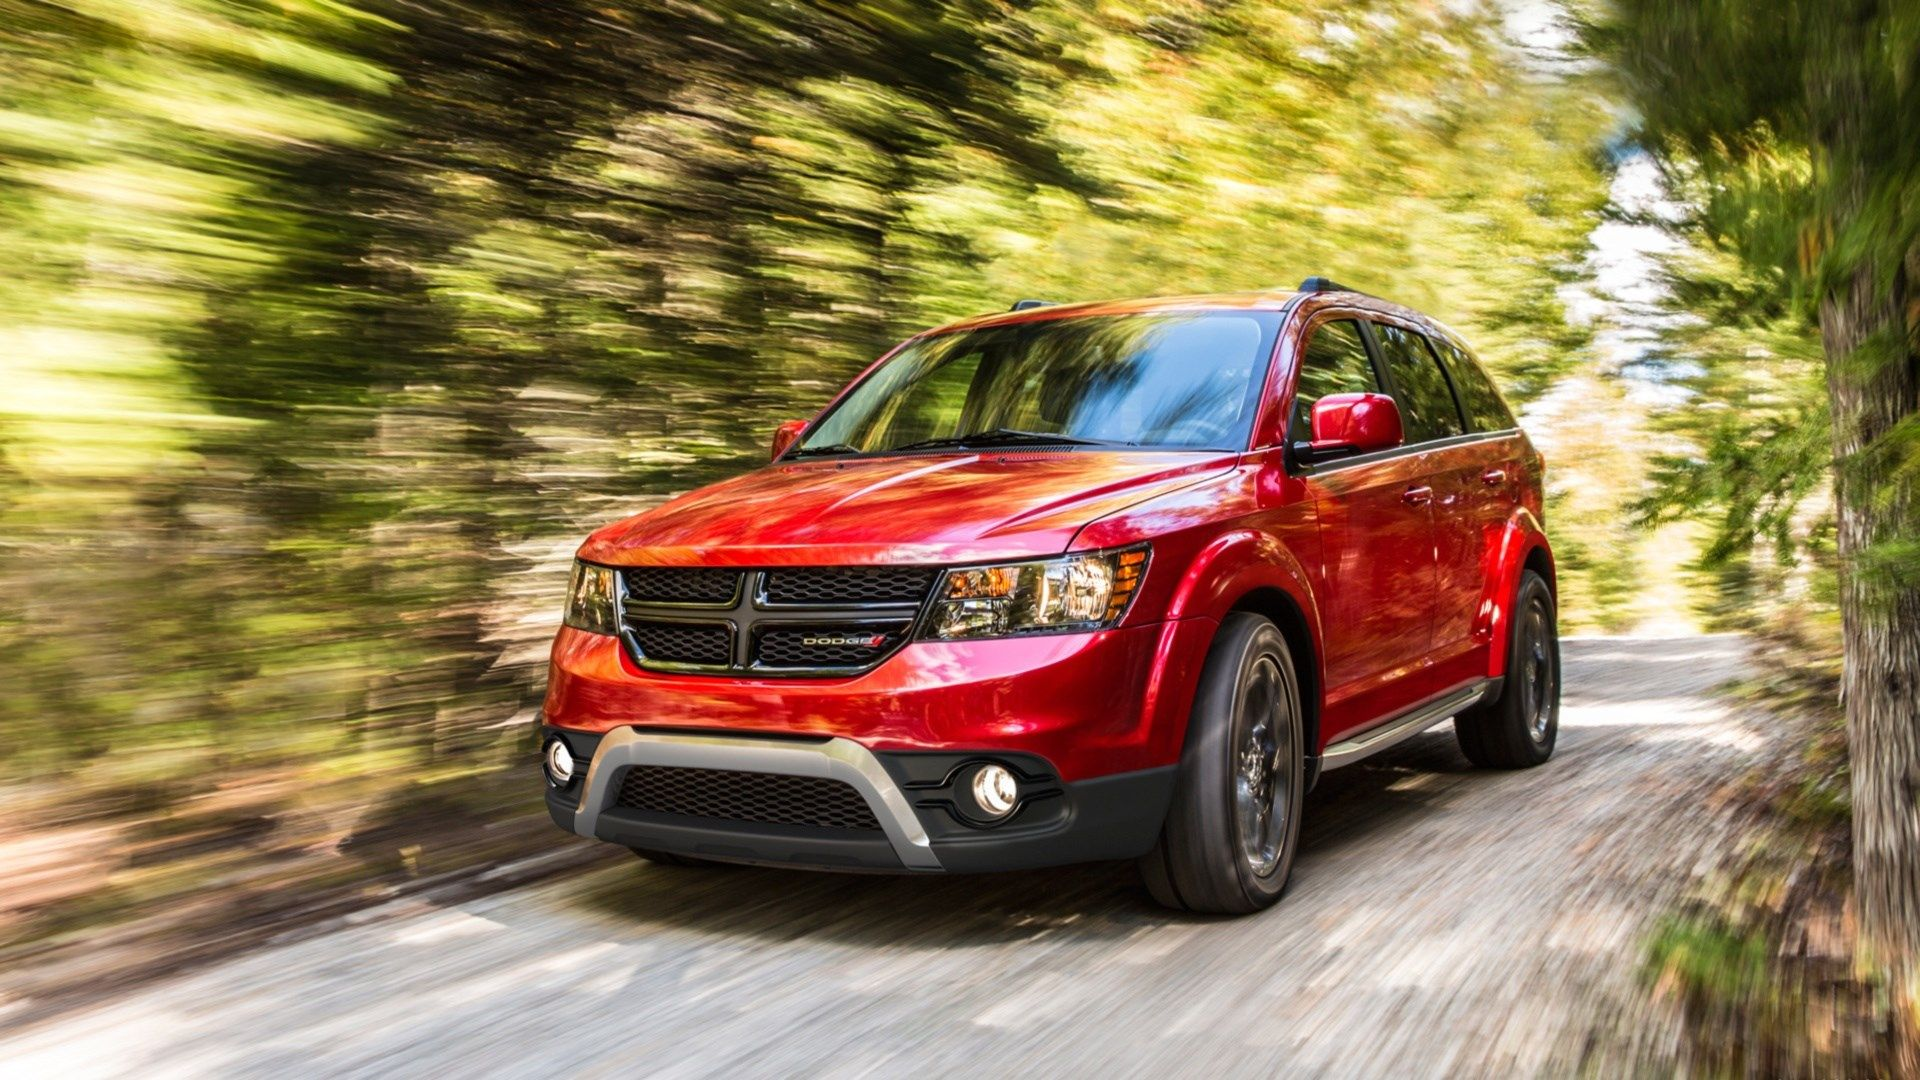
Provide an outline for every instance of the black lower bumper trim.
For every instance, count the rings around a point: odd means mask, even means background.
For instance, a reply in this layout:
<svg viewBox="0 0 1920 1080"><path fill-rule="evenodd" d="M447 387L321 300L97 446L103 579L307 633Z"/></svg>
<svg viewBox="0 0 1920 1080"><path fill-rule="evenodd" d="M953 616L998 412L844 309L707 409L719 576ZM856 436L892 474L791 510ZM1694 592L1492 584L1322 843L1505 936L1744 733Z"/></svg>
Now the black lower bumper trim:
<svg viewBox="0 0 1920 1080"><path fill-rule="evenodd" d="M712 859L762 864L847 870L902 871L906 870L883 833L878 831L825 829L767 823L748 823L653 813L615 807L602 812L596 831L598 838L630 847Z"/></svg>
<svg viewBox="0 0 1920 1080"><path fill-rule="evenodd" d="M907 798L943 871L961 873L1000 871L1136 858L1153 848L1171 801L1177 765L1062 783L1046 760L1033 755L991 752L912 751L875 754ZM601 810L595 838L629 847L725 861L838 870L906 872L906 868L883 832L702 818L658 813L614 805ZM1028 798L1005 823L985 828L964 819L960 791L970 765L985 761L1002 763L1015 771ZM578 778L562 790L543 782L549 814L558 827L574 832L583 782ZM542 736L565 738L581 766L598 751L601 736L548 727Z"/></svg>
<svg viewBox="0 0 1920 1080"><path fill-rule="evenodd" d="M944 870L956 873L1001 871L1135 858L1146 854L1155 843L1170 804L1177 767L1169 766L1063 784L1062 809L1047 829L1022 830L1012 827L962 832L943 829L933 835L932 847Z"/></svg>

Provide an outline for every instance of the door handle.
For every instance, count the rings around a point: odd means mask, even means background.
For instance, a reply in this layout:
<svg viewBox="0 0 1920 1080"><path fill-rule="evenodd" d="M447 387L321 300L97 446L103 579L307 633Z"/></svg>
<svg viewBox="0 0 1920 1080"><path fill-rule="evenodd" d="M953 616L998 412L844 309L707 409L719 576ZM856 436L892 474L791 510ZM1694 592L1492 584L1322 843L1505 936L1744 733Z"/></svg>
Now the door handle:
<svg viewBox="0 0 1920 1080"><path fill-rule="evenodd" d="M1418 485L1409 488L1402 494L1403 501L1412 506L1426 506L1432 501L1432 490L1430 486Z"/></svg>
<svg viewBox="0 0 1920 1080"><path fill-rule="evenodd" d="M1490 468L1481 474L1481 481L1488 486L1498 486L1506 481L1507 473L1504 468Z"/></svg>

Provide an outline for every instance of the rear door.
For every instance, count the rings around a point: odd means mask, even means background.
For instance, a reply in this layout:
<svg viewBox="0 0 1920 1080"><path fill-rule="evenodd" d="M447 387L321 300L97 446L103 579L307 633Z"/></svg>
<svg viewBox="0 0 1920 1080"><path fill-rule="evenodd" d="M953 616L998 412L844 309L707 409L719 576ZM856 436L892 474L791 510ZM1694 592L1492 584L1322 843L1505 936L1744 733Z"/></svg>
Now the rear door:
<svg viewBox="0 0 1920 1080"><path fill-rule="evenodd" d="M1469 655L1477 648L1473 635L1484 591L1484 519L1487 503L1485 482L1487 447L1467 429L1465 417L1450 379L1423 333L1409 327L1381 322L1373 326L1396 401L1400 404L1410 444L1422 447L1423 480L1432 490L1436 576L1429 690L1435 693L1471 676Z"/></svg>
<svg viewBox="0 0 1920 1080"><path fill-rule="evenodd" d="M1415 702L1422 694L1420 676L1431 645L1430 630L1436 584L1431 501L1423 495L1418 457L1394 450L1347 460L1332 460L1299 467L1315 497L1322 544L1321 604L1326 683L1322 736L1327 743ZM1386 391L1358 320L1339 315L1309 326L1298 367L1287 441L1298 444L1309 439L1311 403L1330 393Z"/></svg>
<svg viewBox="0 0 1920 1080"><path fill-rule="evenodd" d="M1463 605L1471 604L1475 612L1472 640L1465 645L1464 665L1485 672L1485 649L1490 646L1491 613L1480 609L1494 599L1489 592L1498 575L1497 559L1502 535L1517 504L1525 470L1524 457L1526 446L1513 416L1488 375L1464 349L1444 336L1432 335L1428 340L1448 375L1462 407L1473 448L1468 469L1462 526L1471 540L1472 550L1463 554L1470 557L1455 571Z"/></svg>

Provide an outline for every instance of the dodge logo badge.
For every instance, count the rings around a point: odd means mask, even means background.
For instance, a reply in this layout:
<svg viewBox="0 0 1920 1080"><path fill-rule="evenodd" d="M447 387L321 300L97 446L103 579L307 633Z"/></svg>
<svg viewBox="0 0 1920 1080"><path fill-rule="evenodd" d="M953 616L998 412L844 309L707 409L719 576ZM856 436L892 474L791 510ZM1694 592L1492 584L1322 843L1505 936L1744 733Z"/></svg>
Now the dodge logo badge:
<svg viewBox="0 0 1920 1080"><path fill-rule="evenodd" d="M886 642L886 634L873 634L865 636L841 636L837 635L821 636L810 636L802 638L802 644L806 646L856 646L870 648L878 648Z"/></svg>

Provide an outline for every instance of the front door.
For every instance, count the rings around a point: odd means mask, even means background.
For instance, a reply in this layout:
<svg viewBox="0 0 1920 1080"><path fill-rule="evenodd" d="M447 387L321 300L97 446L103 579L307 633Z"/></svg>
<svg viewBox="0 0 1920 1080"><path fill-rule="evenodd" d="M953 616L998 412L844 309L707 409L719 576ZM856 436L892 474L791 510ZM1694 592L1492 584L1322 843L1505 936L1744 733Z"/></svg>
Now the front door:
<svg viewBox="0 0 1920 1080"><path fill-rule="evenodd" d="M1303 470L1316 502L1322 546L1322 633L1326 678L1322 737L1328 743L1414 703L1421 694L1421 670L1430 649L1435 579L1432 490L1423 477L1421 455L1389 452L1346 461L1322 461ZM1310 328L1299 366L1288 438L1297 443L1309 438L1308 422L1312 403L1328 393L1381 392L1385 389L1356 322L1336 318Z"/></svg>

